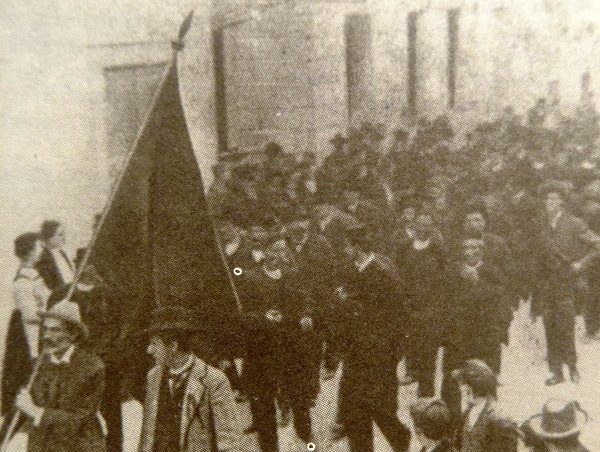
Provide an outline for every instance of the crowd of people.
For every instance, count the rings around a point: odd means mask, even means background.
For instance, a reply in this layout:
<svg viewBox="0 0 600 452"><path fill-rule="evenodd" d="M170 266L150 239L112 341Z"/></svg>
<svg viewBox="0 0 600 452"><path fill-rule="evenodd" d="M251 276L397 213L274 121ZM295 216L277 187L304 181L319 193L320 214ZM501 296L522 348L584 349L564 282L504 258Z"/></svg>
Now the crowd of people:
<svg viewBox="0 0 600 452"><path fill-rule="evenodd" d="M408 451L414 435L425 451L512 452L521 441L538 451L585 450L577 438L587 416L575 400L549 400L541 412L520 427L497 407L498 376L513 311L521 299L532 299L532 315L544 318L550 386L581 379L575 345L575 315L584 315L587 341L600 341L600 190L599 117L589 96L570 117L562 114L559 104L539 100L524 119L507 108L499 119L481 124L468 134L455 134L448 118L424 119L389 133L382 125L366 123L330 140L332 151L321 163L312 152L297 157L273 141L260 153L242 154L238 161L217 164L208 199L222 250L242 308L220 332L202 328L183 307L157 308L143 334L154 362L144 385L141 451L166 452L201 450L238 451L241 434L236 403L249 402L253 420L246 433L256 433L261 452L278 451L278 419L290 419L298 437L307 445L315 440L310 411L324 382L340 374L333 440L347 438L351 452L373 451L373 421L395 451ZM106 326L118 323L118 310L96 291L102 288L102 277L90 263L78 273L85 250L73 262L65 252L65 232L59 221L45 221L39 232L22 234L15 241L15 252L21 263L13 283L15 308L10 322L3 377L3 415L22 414L15 431L3 423L9 451L59 451L120 450L120 378L129 366L108 353L115 346ZM398 386L418 383L419 400L411 406L412 426L404 425L397 416ZM202 353L195 347L199 340L211 343L211 353ZM405 361L406 372L398 377L399 362Z"/></svg>
<svg viewBox="0 0 600 452"><path fill-rule="evenodd" d="M372 450L372 420L377 424L395 450L404 450L410 435L395 417L397 385L418 382L420 397L436 397L435 382L437 350L444 348L442 396L455 422L460 422L461 396L451 373L470 359L482 360L495 376L500 372L502 344L507 342L509 325L519 300L532 299L532 317L542 316L546 333L549 386L580 379L575 346L575 315L584 315L587 341L599 340L599 319L600 195L598 157L599 117L588 94L572 116L561 114L560 104L540 99L523 119L507 108L497 120L483 123L466 135L456 135L446 117L420 121L408 128L386 131L382 125L366 123L330 140L332 152L320 163L310 151L297 158L272 141L260 155L250 154L233 163L217 165L209 196L211 210L219 222L222 245L230 268L237 270L234 277L246 317L253 319L242 353L245 358L239 389L250 397L263 451L276 450L275 403L292 409L297 434L309 442L310 419L306 414L319 388L318 371L322 361L326 378L343 362L335 436L349 438L351 450ZM398 382L395 371L399 360L405 358L409 372ZM466 446L461 450L513 450L501 442L499 448Z"/></svg>

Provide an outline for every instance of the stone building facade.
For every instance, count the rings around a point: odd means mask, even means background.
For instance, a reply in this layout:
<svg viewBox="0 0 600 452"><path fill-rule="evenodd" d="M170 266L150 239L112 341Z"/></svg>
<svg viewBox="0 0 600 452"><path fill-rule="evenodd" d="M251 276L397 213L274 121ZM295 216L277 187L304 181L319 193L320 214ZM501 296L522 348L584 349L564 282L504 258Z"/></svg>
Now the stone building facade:
<svg viewBox="0 0 600 452"><path fill-rule="evenodd" d="M225 2L212 12L215 29L223 35L222 44L225 95L221 98L226 110L226 141L230 147L252 147L268 138L277 138L288 149L298 152L312 150L320 154L327 152L327 137L361 121L381 122L389 126L405 123L412 117L447 114L458 128L467 129L475 123L495 115L508 105L523 113L539 96L560 95L566 110L577 102L583 73L594 73L600 62L600 33L596 28L598 20L597 7L590 1L538 1L410 0L307 1L280 1Z"/></svg>
<svg viewBox="0 0 600 452"><path fill-rule="evenodd" d="M524 2L513 0L226 0L211 3L194 25L193 43L187 47L182 75L193 137L200 134L203 138L195 140L202 148L211 147L221 156L238 151L253 151L269 140L277 140L290 152L314 151L321 157L329 151L327 138L363 121L379 122L391 127L407 123L414 117L447 114L458 129L467 129L476 123L494 116L508 105L523 114L538 96L561 97L563 108L569 109L578 102L583 74L590 73L592 83L598 83L594 75L600 64L600 8L591 0L539 0ZM124 89L141 94L139 85L156 83L153 61L128 73L107 72L107 93ZM114 103L108 99L109 118L116 126L107 131L111 142L130 143L132 134L123 140L123 124L127 117L137 125L139 115L131 114L124 100L132 97L116 95ZM207 93L199 99L197 78Z"/></svg>

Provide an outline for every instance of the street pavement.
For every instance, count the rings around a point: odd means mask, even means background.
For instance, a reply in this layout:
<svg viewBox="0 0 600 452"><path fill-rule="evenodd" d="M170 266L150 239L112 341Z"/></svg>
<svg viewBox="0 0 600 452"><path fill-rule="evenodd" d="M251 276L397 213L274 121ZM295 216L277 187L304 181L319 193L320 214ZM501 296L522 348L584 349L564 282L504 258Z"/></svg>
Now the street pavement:
<svg viewBox="0 0 600 452"><path fill-rule="evenodd" d="M509 345L504 349L499 394L499 402L503 410L520 423L539 412L545 400L552 398L564 398L578 400L582 408L588 412L590 419L582 435L582 442L592 451L600 451L600 340L587 343L582 338L582 321L578 318L578 351L580 372L583 380L577 385L566 383L547 388L544 383L549 375L544 361L543 332L540 322L532 323L529 319L529 304L523 301L515 315L509 334ZM337 400L337 386L343 369L339 368L335 378L323 382L316 404L311 413L316 451L343 452L348 451L347 440L336 441L331 441L331 429L334 424ZM125 439L126 451L135 452L139 435L141 408L136 401L124 405L125 421ZM307 445L301 443L295 434L291 423L279 428L280 452L301 452L307 450ZM416 385L400 387L398 398L398 415L400 420L410 426L408 407L416 398ZM375 435L375 452L393 452L384 437L376 428ZM244 436L243 451L259 451L255 434ZM245 428L251 423L251 416L247 402L237 405ZM418 444L413 444L412 450L418 450Z"/></svg>

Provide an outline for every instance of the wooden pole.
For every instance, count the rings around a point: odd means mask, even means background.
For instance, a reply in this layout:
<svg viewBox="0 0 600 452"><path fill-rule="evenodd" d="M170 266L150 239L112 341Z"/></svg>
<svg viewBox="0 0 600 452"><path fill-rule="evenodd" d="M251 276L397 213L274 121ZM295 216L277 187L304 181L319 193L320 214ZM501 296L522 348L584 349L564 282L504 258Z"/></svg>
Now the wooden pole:
<svg viewBox="0 0 600 452"><path fill-rule="evenodd" d="M445 350L444 347L439 347L437 351L436 356L434 376L434 397L441 400L442 396L442 391L444 376L444 372L443 367Z"/></svg>
<svg viewBox="0 0 600 452"><path fill-rule="evenodd" d="M76 270L73 281L70 286L64 300L70 301L79 280L90 258L93 247L104 224L116 195L140 140L149 122L153 111L171 68L177 64L177 55L179 51L183 49L183 39L190 27L193 16L193 11L188 14L180 28L177 40L172 43L173 49L173 55L172 60L164 72L162 77L161 82L155 91L149 108L144 119L143 126L139 129L135 139L120 173L112 188L97 225L90 240L89 244L81 261ZM21 412L17 410L11 419L10 423L5 436L0 447L0 452L6 452L8 445L14 434L20 419ZM24 389L28 391L30 390L37 376L42 360L43 355L40 355L30 377L27 385ZM236 299L239 307L239 300L236 293Z"/></svg>

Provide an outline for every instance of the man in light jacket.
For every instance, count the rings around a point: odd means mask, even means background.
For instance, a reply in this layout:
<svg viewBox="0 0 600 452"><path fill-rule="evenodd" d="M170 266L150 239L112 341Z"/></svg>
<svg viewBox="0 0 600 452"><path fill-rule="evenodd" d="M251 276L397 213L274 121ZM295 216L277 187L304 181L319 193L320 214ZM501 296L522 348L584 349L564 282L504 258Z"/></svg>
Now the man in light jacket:
<svg viewBox="0 0 600 452"><path fill-rule="evenodd" d="M157 309L153 314L152 320L146 332L150 338L148 353L152 355L156 364L148 373L146 393L144 408L140 452L227 452L240 451L240 432L237 410L233 393L227 378L223 372L209 365L191 351L191 339L199 334L199 323L194 313L178 306L168 306Z"/></svg>

